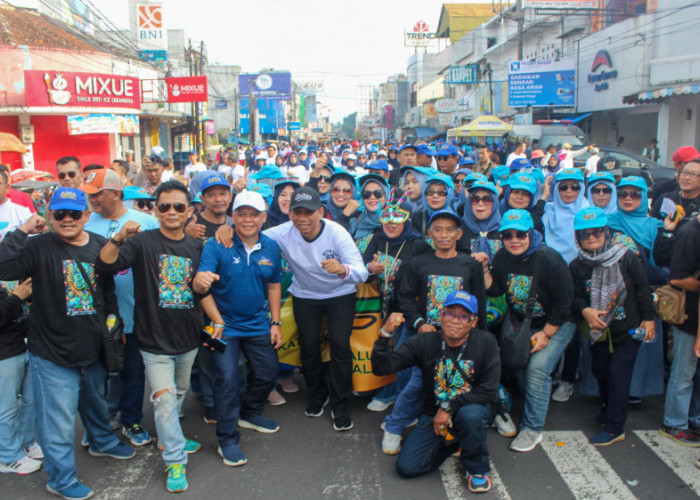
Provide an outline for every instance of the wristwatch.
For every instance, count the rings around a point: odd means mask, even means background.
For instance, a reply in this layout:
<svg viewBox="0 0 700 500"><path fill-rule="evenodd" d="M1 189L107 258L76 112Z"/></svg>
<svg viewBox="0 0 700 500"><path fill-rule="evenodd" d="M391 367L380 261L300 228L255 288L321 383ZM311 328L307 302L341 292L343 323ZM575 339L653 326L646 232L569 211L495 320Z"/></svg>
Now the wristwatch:
<svg viewBox="0 0 700 500"><path fill-rule="evenodd" d="M453 411L454 411L451 404L451 401L442 401L439 406L439 408L450 415L452 415Z"/></svg>
<svg viewBox="0 0 700 500"><path fill-rule="evenodd" d="M282 321L271 321L271 326L282 326Z"/></svg>
<svg viewBox="0 0 700 500"><path fill-rule="evenodd" d="M426 323L426 321L425 319L421 317L415 321L413 326L415 330L417 330Z"/></svg>
<svg viewBox="0 0 700 500"><path fill-rule="evenodd" d="M113 236L109 238L109 241L118 247L122 246L125 242L125 239L119 240L118 240Z"/></svg>

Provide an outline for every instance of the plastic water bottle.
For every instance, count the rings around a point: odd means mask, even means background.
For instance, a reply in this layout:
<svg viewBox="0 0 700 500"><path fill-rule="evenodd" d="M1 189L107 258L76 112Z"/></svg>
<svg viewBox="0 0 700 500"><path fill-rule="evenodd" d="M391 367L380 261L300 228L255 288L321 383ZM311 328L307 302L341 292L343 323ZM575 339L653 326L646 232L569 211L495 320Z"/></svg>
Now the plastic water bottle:
<svg viewBox="0 0 700 500"><path fill-rule="evenodd" d="M643 339L646 335L646 330L642 328L639 328L635 329L631 329L627 332L633 339L645 342L645 343L649 343L650 341Z"/></svg>

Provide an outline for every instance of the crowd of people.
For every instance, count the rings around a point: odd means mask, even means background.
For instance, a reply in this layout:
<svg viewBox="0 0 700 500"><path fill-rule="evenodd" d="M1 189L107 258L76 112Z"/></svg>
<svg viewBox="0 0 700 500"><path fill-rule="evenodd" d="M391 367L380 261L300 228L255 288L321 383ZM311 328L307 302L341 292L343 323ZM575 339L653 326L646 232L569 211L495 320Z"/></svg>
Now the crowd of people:
<svg viewBox="0 0 700 500"><path fill-rule="evenodd" d="M95 493L77 479L74 451L76 413L86 430L80 442L91 455L127 460L154 438L142 424L146 380L169 492L187 490L187 458L202 446L184 435L180 422L183 401L191 385L201 395L204 421L216 425L219 456L228 467L246 465L239 428L274 434L281 426L264 414L265 406L285 404L284 392L297 392L293 369L279 363L277 350L283 343L281 304L291 299L307 396L306 417L320 418L328 408L335 432L351 431L352 353L350 345L358 284L372 283L381 295L382 326L371 354L374 375L396 374L395 381L373 392L367 410L384 412L382 451L395 456L398 475L410 477L435 471L449 455L458 454L471 492L490 491L488 428L512 439L510 449L525 454L539 445L551 401L565 403L580 376L579 392L601 397L591 445L606 446L624 440L628 405L665 391L664 417L659 433L683 446L700 447L700 325L698 319L700 278L700 152L686 145L674 153L675 178L649 186L643 177L624 176L613 158L600 158L594 146L574 150L568 143L545 148L521 142L508 152L499 144L349 142L337 140L223 149L201 164L195 151L181 171L155 152L136 163L132 154L109 165L82 165L76 156L62 157L56 163L58 188L31 196L11 188L7 166L0 168L0 368L0 472L26 474L45 468L48 491L67 499L88 498ZM679 295L675 320L660 321L657 288L669 286ZM518 424L511 415L511 393L523 406ZM578 168L574 158L587 150L593 160ZM329 343L330 362L323 363L322 340Z"/></svg>

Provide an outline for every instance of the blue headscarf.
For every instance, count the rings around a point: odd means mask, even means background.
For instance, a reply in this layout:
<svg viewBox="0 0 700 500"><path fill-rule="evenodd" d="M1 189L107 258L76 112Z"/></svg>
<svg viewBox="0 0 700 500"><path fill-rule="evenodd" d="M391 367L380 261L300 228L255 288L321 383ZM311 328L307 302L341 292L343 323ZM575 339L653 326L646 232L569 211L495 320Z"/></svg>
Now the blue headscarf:
<svg viewBox="0 0 700 500"><path fill-rule="evenodd" d="M428 167L421 167L408 166L402 167L404 171L402 176L403 180L403 185L405 186L406 175L410 172L415 176L420 186L421 196L414 201L407 199L406 202L411 208L411 212L414 213L425 208L422 194L424 190L427 179L436 173L435 169Z"/></svg>
<svg viewBox="0 0 700 500"><path fill-rule="evenodd" d="M404 223L404 228L401 234L396 238L389 238L386 234L384 235L390 249L393 250L399 248L401 244L420 238L422 238L421 234L415 229L409 217Z"/></svg>
<svg viewBox="0 0 700 500"><path fill-rule="evenodd" d="M596 184L603 184L612 190L610 201L606 207L599 207L607 214L611 214L617 211L618 207L617 190L616 192L615 180L612 174L605 172L598 172L590 176L588 181L587 198L591 206L594 206L593 197L591 190Z"/></svg>
<svg viewBox="0 0 700 500"><path fill-rule="evenodd" d="M590 205L585 197L585 189L582 171L575 169L565 169L560 172L555 179L553 194L554 200L546 204L543 219L545 231L545 240L548 246L558 252L568 264L578 255L578 249L576 243L574 227L574 219L577 212ZM577 198L573 203L565 204L561 199L558 187L560 183L567 180L577 181L580 187Z"/></svg>
<svg viewBox="0 0 700 500"><path fill-rule="evenodd" d="M273 200L269 208L267 218L270 227L274 227L289 221L289 215L282 213L279 204L279 196L286 186L291 186L295 189L300 187L299 183L292 181L282 181L275 185Z"/></svg>
<svg viewBox="0 0 700 500"><path fill-rule="evenodd" d="M648 215L648 205L647 186L645 181L641 177L635 176L630 176L621 180L618 186L618 189L626 186L635 187L641 190L642 195L639 206L634 212L627 212L623 211L618 202L618 210L608 216L608 226L613 229L622 232L647 249L652 253L654 244L659 227L663 227L663 222Z"/></svg>
<svg viewBox="0 0 700 500"><path fill-rule="evenodd" d="M544 244L544 239L540 232L534 229L534 222L529 212L522 209L511 209L502 214L502 224L498 231L501 233L509 229L515 229L521 231L527 231L529 235L529 247L523 254L517 255L512 254L503 248L509 258L516 261L523 261L537 251Z"/></svg>
<svg viewBox="0 0 700 500"><path fill-rule="evenodd" d="M381 226L380 216L384 207L380 202L376 211L372 212L368 210L363 206L363 210L361 214L356 220L351 222L351 233L354 239L359 239L373 232ZM364 190L365 186L369 183L373 182L379 184L384 192L385 205L389 199L390 189L386 181L380 176L373 174L369 174L362 177L362 182L360 191Z"/></svg>
<svg viewBox="0 0 700 500"><path fill-rule="evenodd" d="M330 201L330 187L328 192L323 194L319 192L320 200L323 205L327 207ZM333 166L329 163L328 163L322 168L328 169L332 175L338 170Z"/></svg>
<svg viewBox="0 0 700 500"><path fill-rule="evenodd" d="M333 174L331 181L331 191L333 186L337 180L342 179L349 181L351 186L352 191L351 198L358 200L358 192L357 179L349 173L344 171L338 171ZM326 207L331 216L332 220L337 220L344 210L345 209L334 205L332 195L329 199Z"/></svg>
<svg viewBox="0 0 700 500"><path fill-rule="evenodd" d="M455 172L452 176L453 182L456 186L458 183L463 185L466 178L473 173L469 168L461 168ZM466 189L463 188L459 196L453 199L451 206L452 210L456 212L459 206L463 205L466 201ZM456 180L457 175L461 174L465 174L465 178L460 182Z"/></svg>
<svg viewBox="0 0 700 500"><path fill-rule="evenodd" d="M504 191L504 196L500 203L500 209L501 213L504 213L512 208L509 204L509 199L513 190L517 189L526 191L530 193L530 199L526 210L530 211L536 202L537 182L531 175L518 172L513 175L509 180L509 184Z"/></svg>
<svg viewBox="0 0 700 500"><path fill-rule="evenodd" d="M489 192L493 197L495 201L492 207L492 211L489 217L484 220L478 220L475 216L473 212L471 203L466 203L462 219L466 227L476 235L473 252L482 252L489 255L489 262L493 257L487 236L489 232L499 230L501 223L501 214L497 203L498 197L498 189L493 183L481 181L476 181L469 190L470 195L477 191L483 190Z"/></svg>
<svg viewBox="0 0 700 500"><path fill-rule="evenodd" d="M437 210L447 209L451 210L452 202L454 195L454 184L450 176L438 173L430 177L426 182L423 188L422 197L424 207L430 218ZM432 209L428 204L425 193L430 185L436 183L441 183L447 188L447 195L445 203L443 206L437 209Z"/></svg>

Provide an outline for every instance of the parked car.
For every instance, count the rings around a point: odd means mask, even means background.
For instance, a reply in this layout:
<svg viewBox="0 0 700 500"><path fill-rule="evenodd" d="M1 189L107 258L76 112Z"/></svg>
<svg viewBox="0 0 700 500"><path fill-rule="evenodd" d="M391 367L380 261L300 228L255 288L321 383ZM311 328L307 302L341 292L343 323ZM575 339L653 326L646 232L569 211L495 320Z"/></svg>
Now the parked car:
<svg viewBox="0 0 700 500"><path fill-rule="evenodd" d="M645 179L650 189L658 180L671 179L675 177L675 170L672 168L661 167L651 160L642 156L620 147L603 145L601 146L595 145L600 151L601 160L607 157L612 157L618 161L622 170L622 176L639 176ZM587 152L575 158L575 166L583 168L590 154ZM599 171L602 169L599 161Z"/></svg>
<svg viewBox="0 0 700 500"><path fill-rule="evenodd" d="M570 124L543 124L542 120L536 124L530 125L514 125L512 131L504 136L504 141L506 145L506 152L510 153L518 142L527 142L529 146L533 148L546 149L547 146L552 145L559 147L564 143L568 143L572 145L574 149L578 149L588 144L584 132L577 126Z"/></svg>

